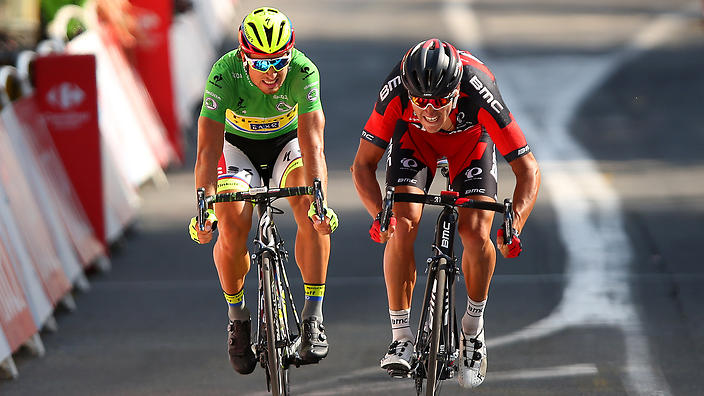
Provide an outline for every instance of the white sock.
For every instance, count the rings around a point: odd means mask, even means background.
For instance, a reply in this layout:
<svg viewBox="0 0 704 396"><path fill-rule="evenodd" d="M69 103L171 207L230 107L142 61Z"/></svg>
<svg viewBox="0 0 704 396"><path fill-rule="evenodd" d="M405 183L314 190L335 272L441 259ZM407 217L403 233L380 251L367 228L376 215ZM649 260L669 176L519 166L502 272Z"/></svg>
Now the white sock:
<svg viewBox="0 0 704 396"><path fill-rule="evenodd" d="M389 312L392 330L393 340L396 341L400 341L405 340L412 341L413 337L412 333L410 329L409 321L410 315L410 309L400 310L396 311L389 309Z"/></svg>
<svg viewBox="0 0 704 396"><path fill-rule="evenodd" d="M486 299L480 302L477 302L468 297L467 300L467 308L462 320L462 328L465 335L472 337L476 336L482 330L484 321L483 318L484 309L487 301Z"/></svg>

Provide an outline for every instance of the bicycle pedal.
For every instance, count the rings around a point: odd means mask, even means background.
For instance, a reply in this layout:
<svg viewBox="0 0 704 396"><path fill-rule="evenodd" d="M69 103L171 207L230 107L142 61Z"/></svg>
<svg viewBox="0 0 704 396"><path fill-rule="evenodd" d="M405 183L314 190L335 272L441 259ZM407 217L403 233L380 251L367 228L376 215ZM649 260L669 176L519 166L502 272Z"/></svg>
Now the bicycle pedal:
<svg viewBox="0 0 704 396"><path fill-rule="evenodd" d="M322 359L307 361L303 360L299 355L297 351L290 359L291 363L298 367L306 365L314 364L318 364Z"/></svg>
<svg viewBox="0 0 704 396"><path fill-rule="evenodd" d="M411 371L403 370L388 369L387 372L391 377L398 378L403 378L401 379L409 378L411 377L410 372Z"/></svg>

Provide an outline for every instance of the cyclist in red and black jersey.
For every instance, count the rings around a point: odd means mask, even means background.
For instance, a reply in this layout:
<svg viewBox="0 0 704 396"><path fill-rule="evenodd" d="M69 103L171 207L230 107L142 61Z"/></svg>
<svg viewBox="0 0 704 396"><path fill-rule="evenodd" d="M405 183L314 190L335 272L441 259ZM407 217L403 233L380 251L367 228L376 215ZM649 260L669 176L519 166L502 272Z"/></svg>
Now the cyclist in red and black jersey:
<svg viewBox="0 0 704 396"><path fill-rule="evenodd" d="M361 200L374 220L370 232L372 239L381 243L387 242L384 255L384 269L392 328L393 341L381 362L381 368L397 371L410 369L414 338L408 326L412 294L416 279L413 244L416 237L423 209L421 204L396 202L389 231L380 233L378 215L382 209L382 195L375 174L380 159L388 147L386 185L395 186L397 192L427 193L434 176L438 159L447 158L452 189L462 197L478 200L495 201L497 197L496 148L510 164L516 179L514 194L514 230L498 230L497 246L504 257L516 257L522 250L519 236L535 203L540 183L540 170L522 132L500 95L494 76L487 66L467 51L459 51L449 43L436 39L430 39L417 44L406 53L401 62L394 67L382 86L377 101L364 129L352 168L354 182ZM458 230L463 244L462 267L468 292L467 310L462 319L462 344L458 380L463 387L476 387L483 382L487 364L483 314L496 259L495 249L490 237L493 213L469 208L458 208ZM508 245L503 242L506 234L514 241Z"/></svg>

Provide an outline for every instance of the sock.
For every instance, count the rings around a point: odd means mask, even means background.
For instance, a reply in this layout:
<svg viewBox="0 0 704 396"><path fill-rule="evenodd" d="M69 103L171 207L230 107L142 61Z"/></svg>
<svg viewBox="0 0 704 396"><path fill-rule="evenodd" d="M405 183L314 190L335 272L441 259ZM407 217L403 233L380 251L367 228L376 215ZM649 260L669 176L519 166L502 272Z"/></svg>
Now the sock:
<svg viewBox="0 0 704 396"><path fill-rule="evenodd" d="M468 297L467 300L467 308L462 320L462 328L465 335L472 337L476 336L482 330L484 321L483 318L484 309L487 301L486 299L480 302L477 302Z"/></svg>
<svg viewBox="0 0 704 396"><path fill-rule="evenodd" d="M250 313L248 309L245 305L244 292L243 287L241 290L233 295L227 293L223 291L224 296L226 301L228 305L228 316L231 321L237 320L244 321L248 320L250 317Z"/></svg>
<svg viewBox="0 0 704 396"><path fill-rule="evenodd" d="M314 284L304 283L305 298L304 306L301 315L302 319L306 319L315 316L322 322L323 318L322 306L325 289L325 284Z"/></svg>
<svg viewBox="0 0 704 396"><path fill-rule="evenodd" d="M410 329L409 321L410 315L410 309L400 310L397 311L389 309L390 320L391 322L393 341L400 341L405 340L412 341L413 337L412 333Z"/></svg>

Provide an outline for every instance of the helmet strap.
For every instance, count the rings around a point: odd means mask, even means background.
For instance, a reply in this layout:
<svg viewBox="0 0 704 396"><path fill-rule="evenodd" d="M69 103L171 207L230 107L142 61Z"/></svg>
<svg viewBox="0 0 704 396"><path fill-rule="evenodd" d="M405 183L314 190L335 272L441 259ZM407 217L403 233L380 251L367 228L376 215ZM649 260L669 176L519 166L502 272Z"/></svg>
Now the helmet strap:
<svg viewBox="0 0 704 396"><path fill-rule="evenodd" d="M458 86L456 89L456 94L453 99L452 106L453 111L457 106L459 97L460 97L459 86L458 84Z"/></svg>

